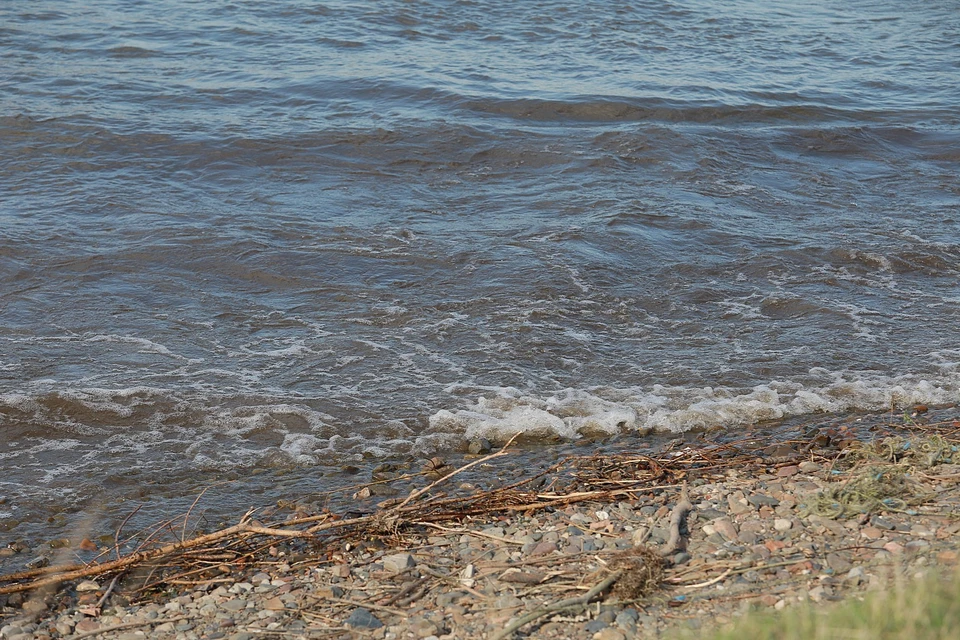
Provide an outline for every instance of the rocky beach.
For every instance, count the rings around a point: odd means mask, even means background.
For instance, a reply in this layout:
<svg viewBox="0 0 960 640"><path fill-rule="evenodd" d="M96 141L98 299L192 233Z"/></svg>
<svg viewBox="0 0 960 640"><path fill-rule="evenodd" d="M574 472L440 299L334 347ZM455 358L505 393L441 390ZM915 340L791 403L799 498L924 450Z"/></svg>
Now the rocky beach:
<svg viewBox="0 0 960 640"><path fill-rule="evenodd" d="M886 588L894 582L957 564L960 535L960 425L954 408L916 407L908 412L803 427L794 438L773 442L752 435L732 441L710 432L663 442L647 454L629 451L569 455L542 469L517 469L509 446L477 442L459 467L434 458L413 473L402 465L382 464L372 470L370 480L345 489L358 510L338 514L310 502L277 505L245 514L232 528L185 533L189 518L110 546L84 539L34 545L19 541L2 550L0 634L4 640L70 638L251 640L255 638L566 638L601 640L667 637L729 623L749 609L779 610L809 601L821 606ZM513 481L476 482L484 474Z"/></svg>

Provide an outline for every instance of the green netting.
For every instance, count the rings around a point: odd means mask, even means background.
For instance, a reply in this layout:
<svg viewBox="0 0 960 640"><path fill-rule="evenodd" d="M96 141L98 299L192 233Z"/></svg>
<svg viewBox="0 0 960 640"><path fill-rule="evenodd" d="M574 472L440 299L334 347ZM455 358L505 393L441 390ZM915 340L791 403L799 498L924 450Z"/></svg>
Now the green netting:
<svg viewBox="0 0 960 640"><path fill-rule="evenodd" d="M880 511L907 511L910 507L928 502L935 494L910 476L908 465L890 465L873 465L851 470L852 478L820 491L805 507L805 513L832 518L836 518Z"/></svg>

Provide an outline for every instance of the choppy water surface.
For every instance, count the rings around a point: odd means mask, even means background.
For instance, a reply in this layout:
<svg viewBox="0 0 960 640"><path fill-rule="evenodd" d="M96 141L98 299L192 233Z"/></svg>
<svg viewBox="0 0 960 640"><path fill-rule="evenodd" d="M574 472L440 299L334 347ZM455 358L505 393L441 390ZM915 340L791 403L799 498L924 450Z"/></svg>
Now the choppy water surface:
<svg viewBox="0 0 960 640"><path fill-rule="evenodd" d="M923 403L953 405L960 385L960 15L954 2L645 2L295 2L53 2L13 0L0 6L0 490L0 527L17 537L54 514L62 524L150 496L156 514L188 506L198 489L224 478L247 478L221 497L223 507L324 488L324 470L385 457L459 450L475 434L498 439L521 429L542 440L652 429L674 431Z"/></svg>

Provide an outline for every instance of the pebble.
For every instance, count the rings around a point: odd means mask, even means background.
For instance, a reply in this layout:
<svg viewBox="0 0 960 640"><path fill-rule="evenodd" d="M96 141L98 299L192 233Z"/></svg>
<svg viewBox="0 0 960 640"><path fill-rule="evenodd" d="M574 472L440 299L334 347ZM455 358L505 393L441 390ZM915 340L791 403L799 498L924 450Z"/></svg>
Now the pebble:
<svg viewBox="0 0 960 640"><path fill-rule="evenodd" d="M76 585L75 590L79 592L99 591L101 587L97 582L90 580L83 580Z"/></svg>
<svg viewBox="0 0 960 640"><path fill-rule="evenodd" d="M728 518L724 517L713 520L711 524L712 524L716 531L728 541L736 540L738 531L733 522Z"/></svg>
<svg viewBox="0 0 960 640"><path fill-rule="evenodd" d="M770 496L762 494L753 494L747 498L749 503L757 507L765 506L774 507L779 505L779 500Z"/></svg>
<svg viewBox="0 0 960 640"><path fill-rule="evenodd" d="M770 594L764 594L759 598L760 602L766 606L771 607L775 606L780 600L780 598L774 595Z"/></svg>
<svg viewBox="0 0 960 640"><path fill-rule="evenodd" d="M589 621L584 624L583 628L586 632L591 633L595 633L608 628L609 626L608 622L598 619L594 619Z"/></svg>
<svg viewBox="0 0 960 640"><path fill-rule="evenodd" d="M379 629L385 625L367 609L359 607L354 609L344 623L347 626L359 628L374 629Z"/></svg>
<svg viewBox="0 0 960 640"><path fill-rule="evenodd" d="M794 524L788 519L782 518L777 518L774 522L774 528L776 531L783 532L790 530Z"/></svg>
<svg viewBox="0 0 960 640"><path fill-rule="evenodd" d="M890 553L894 555L898 555L902 553L904 549L904 547L898 543L892 541L883 545L883 549Z"/></svg>
<svg viewBox="0 0 960 640"><path fill-rule="evenodd" d="M633 608L627 608L622 610L616 615L615 622L620 628L627 630L636 628L639 617L639 612Z"/></svg>
<svg viewBox="0 0 960 640"><path fill-rule="evenodd" d="M558 546L555 542L547 541L542 541L534 546L529 553L529 557L536 557L546 555L554 552L558 550Z"/></svg>
<svg viewBox="0 0 960 640"><path fill-rule="evenodd" d="M400 553L383 557L381 561L385 570L394 573L400 573L415 566L416 562L412 554L408 553Z"/></svg>
<svg viewBox="0 0 960 640"><path fill-rule="evenodd" d="M471 440L468 446L468 450L470 453L475 455L489 453L492 449L491 443L486 438L480 438Z"/></svg>
<svg viewBox="0 0 960 640"><path fill-rule="evenodd" d="M863 528L860 533L864 537L870 539L878 539L882 537L883 533L880 529L874 526L869 526Z"/></svg>
<svg viewBox="0 0 960 640"><path fill-rule="evenodd" d="M829 567L837 573L844 573L850 570L852 564L848 560L838 553L834 552L826 554L826 562Z"/></svg>

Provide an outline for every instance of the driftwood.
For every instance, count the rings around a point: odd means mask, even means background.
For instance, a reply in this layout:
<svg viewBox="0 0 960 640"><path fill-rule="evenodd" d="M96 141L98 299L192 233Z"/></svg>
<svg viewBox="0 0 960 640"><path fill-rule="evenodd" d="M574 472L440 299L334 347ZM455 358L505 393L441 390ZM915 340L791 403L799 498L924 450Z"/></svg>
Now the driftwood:
<svg viewBox="0 0 960 640"><path fill-rule="evenodd" d="M316 538L317 534L332 530L367 525L382 529L386 525L394 529L402 522L404 514L417 512L420 508L409 504L448 479L469 468L507 454L507 449L517 439L518 433L498 451L454 470L424 488L414 492L399 504L379 513L351 519L331 520L327 514L303 518L285 523L283 528L265 526L251 519L254 510L249 511L238 524L215 532L151 549L138 551L112 561L87 565L59 565L24 571L0 577L0 582L15 582L0 588L0 595L31 590L58 584L62 582L107 574L154 562L164 557L194 549L203 548L228 539L249 537L254 535L283 538ZM319 521L323 522L305 530L292 529L291 526ZM27 582L20 582L38 576L46 576Z"/></svg>
<svg viewBox="0 0 960 640"><path fill-rule="evenodd" d="M685 482L682 487L680 497L671 514L670 521L670 533L668 541L661 551L661 555L668 556L685 549L686 542L681 532L687 513L694 508L688 497L688 489Z"/></svg>
<svg viewBox="0 0 960 640"><path fill-rule="evenodd" d="M731 443L685 446L679 451L680 441L655 455L644 455L634 452L617 455L568 456L544 470L505 486L472 494L447 496L433 491L454 477L478 465L507 455L514 438L507 442L500 450L465 464L402 499L381 504L379 510L360 517L339 519L330 512L288 519L284 522L263 524L253 519L254 509L245 514L236 525L186 540L186 526L181 527L178 518L156 526L134 551L111 561L51 566L0 576L0 594L23 592L83 578L124 573L136 568L149 568L154 587L185 576L203 583L203 574L212 567L196 554L218 555L229 552L222 565L243 557L244 562L257 563L269 546L282 539L299 539L313 544L311 555L318 559L344 539L351 541L378 537L399 541L398 532L434 526L444 529L472 516L531 512L587 502L633 501L683 486L669 519L670 537L660 553L666 557L686 547L682 531L685 519L692 508L685 484L687 477L720 475L731 468L766 468L762 439L747 439ZM840 450L833 448L818 455L814 440L796 443L797 459L836 460ZM940 429L945 438L956 438L957 424L927 425L926 430ZM156 538L176 520L175 540L165 544ZM109 552L121 550L119 530Z"/></svg>
<svg viewBox="0 0 960 640"><path fill-rule="evenodd" d="M536 610L524 615L516 620L491 639L493 640L503 640L525 625L547 615L554 613L576 609L580 609L586 606L598 595L613 585L623 574L622 569L612 573L594 586L586 593L580 596L563 600L554 604Z"/></svg>
<svg viewBox="0 0 960 640"><path fill-rule="evenodd" d="M122 557L117 560L65 571L63 567L45 567L45 572L54 574L28 583L8 585L0 588L0 595L34 589L56 584L60 582L110 573L136 565L143 564L174 553L206 546L237 535L261 535L285 537L305 537L309 535L304 532L273 528L252 524L247 517L238 524L228 528L181 542L173 543L157 548L138 552ZM20 576L30 577L31 571L0 578L6 580Z"/></svg>

